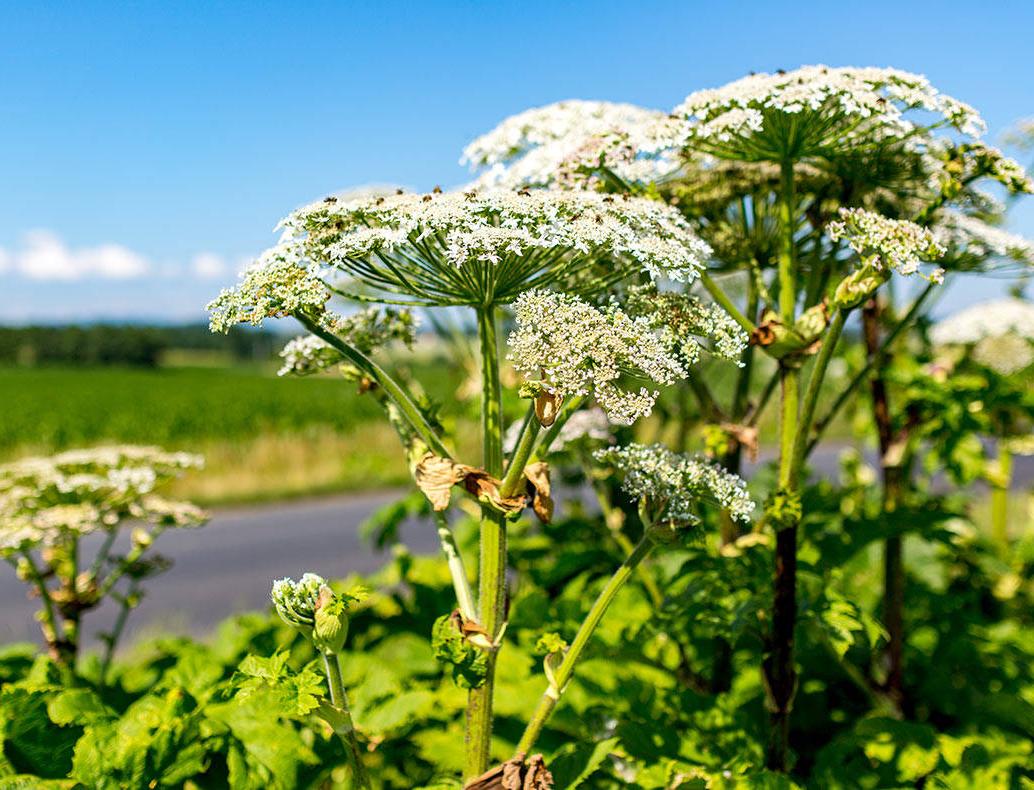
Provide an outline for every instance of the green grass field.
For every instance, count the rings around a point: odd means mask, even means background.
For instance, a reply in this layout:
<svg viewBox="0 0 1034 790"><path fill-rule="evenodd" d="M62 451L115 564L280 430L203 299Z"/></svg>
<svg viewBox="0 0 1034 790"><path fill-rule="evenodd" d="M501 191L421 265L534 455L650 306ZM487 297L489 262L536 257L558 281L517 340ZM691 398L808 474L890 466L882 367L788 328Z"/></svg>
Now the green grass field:
<svg viewBox="0 0 1034 790"><path fill-rule="evenodd" d="M152 444L204 453L208 468L181 481L178 493L209 503L263 499L347 489L372 488L402 483L407 477L395 435L383 420L376 401L358 394L354 385L335 377L277 378L268 367L206 367L150 369L110 368L0 368L0 459L110 442ZM420 376L436 388L431 395L448 403L458 379L445 368L445 375Z"/></svg>

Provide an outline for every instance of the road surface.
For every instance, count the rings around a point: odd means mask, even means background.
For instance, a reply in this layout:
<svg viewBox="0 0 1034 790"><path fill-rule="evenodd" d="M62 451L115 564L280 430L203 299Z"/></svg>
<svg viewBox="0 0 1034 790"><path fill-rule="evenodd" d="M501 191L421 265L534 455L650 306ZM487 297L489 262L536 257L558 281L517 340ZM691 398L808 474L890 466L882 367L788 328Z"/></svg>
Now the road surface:
<svg viewBox="0 0 1034 790"><path fill-rule="evenodd" d="M130 618L126 642L152 637L158 633L189 633L197 637L209 634L219 622L234 613L266 609L271 580L285 576L297 576L309 570L331 577L370 572L381 566L389 556L359 541L357 526L376 509L398 497L398 491L387 491L218 510L206 526L195 530L172 530L161 535L155 547L174 562L172 569L147 582L148 596ZM0 565L0 644L39 639L38 627L32 617L38 603L27 598L22 584L7 564ZM400 537L414 555L437 552L437 535L429 523L412 523L404 525ZM96 644L95 633L109 627L115 611L103 609L86 614L83 628L89 644ZM820 447L811 460L817 474L835 475L840 447ZM1034 478L1034 458L1016 458L1014 484L1018 488L1026 488Z"/></svg>

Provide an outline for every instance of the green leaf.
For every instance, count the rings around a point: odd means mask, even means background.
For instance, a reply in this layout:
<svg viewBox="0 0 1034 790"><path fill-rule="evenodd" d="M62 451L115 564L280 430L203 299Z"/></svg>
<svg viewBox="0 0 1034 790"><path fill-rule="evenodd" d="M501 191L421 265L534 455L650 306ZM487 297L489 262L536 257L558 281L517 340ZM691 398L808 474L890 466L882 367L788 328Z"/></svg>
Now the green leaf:
<svg viewBox="0 0 1034 790"><path fill-rule="evenodd" d="M459 632L455 625L452 615L443 615L435 621L432 631L432 644L436 658L450 673L457 686L468 689L480 687L485 681L487 673L487 653L474 645Z"/></svg>
<svg viewBox="0 0 1034 790"><path fill-rule="evenodd" d="M60 725L78 724L83 726L98 723L106 722L116 718L115 712L108 708L93 691L86 689L73 689L59 693L47 702L48 714L53 722Z"/></svg>
<svg viewBox="0 0 1034 790"><path fill-rule="evenodd" d="M592 744L577 744L564 747L555 754L552 760L546 764L554 776L555 787L573 790L598 771L618 743L619 738L611 738Z"/></svg>

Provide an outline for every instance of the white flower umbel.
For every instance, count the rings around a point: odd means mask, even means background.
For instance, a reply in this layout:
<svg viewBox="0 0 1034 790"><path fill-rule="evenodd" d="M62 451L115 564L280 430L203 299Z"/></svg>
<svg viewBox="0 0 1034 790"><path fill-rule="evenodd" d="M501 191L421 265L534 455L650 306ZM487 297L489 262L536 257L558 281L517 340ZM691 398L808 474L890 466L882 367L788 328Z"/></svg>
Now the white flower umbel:
<svg viewBox="0 0 1034 790"><path fill-rule="evenodd" d="M688 375L682 363L645 318L632 318L614 305L602 310L574 296L541 290L523 293L513 305L517 328L509 336L509 358L519 372L541 376L546 389L561 398L592 393L612 423L627 425L650 413L659 392L640 388L638 392L625 391L616 385L622 374L648 379L659 384L670 384Z"/></svg>
<svg viewBox="0 0 1034 790"><path fill-rule="evenodd" d="M162 526L190 527L200 525L205 519L203 512L189 503L166 500L155 493L156 487L188 470L201 467L202 459L195 455L165 452L157 448L132 446L113 446L84 450L75 450L49 457L28 458L0 467L0 552L23 551L39 546L52 546L100 530L111 530L124 520L143 521Z"/></svg>
<svg viewBox="0 0 1034 790"><path fill-rule="evenodd" d="M373 307L347 316L335 318L328 328L349 345L365 354L393 341L400 341L411 347L414 340L417 321L409 310ZM288 342L280 353L283 363L277 375L308 375L324 371L342 363L344 356L321 338L314 335L296 337Z"/></svg>
<svg viewBox="0 0 1034 790"><path fill-rule="evenodd" d="M483 172L472 185L482 187L531 187L590 188L596 185L595 171L605 167L627 183L641 183L657 180L677 169L678 163L671 150L665 147L666 127L671 121L665 113L628 104L597 101L569 100L527 110L508 118L491 131L473 141L464 151L461 163Z"/></svg>
<svg viewBox="0 0 1034 790"><path fill-rule="evenodd" d="M523 290L552 283L566 283L587 289L600 289L631 267L645 269L653 276L685 281L694 279L711 252L677 210L653 200L591 193L493 190L480 192L403 195L347 202L331 198L300 209L283 221L282 249L298 250L322 276L347 275L377 292L406 296L415 304L483 306L510 302ZM303 298L307 305L314 293Z"/></svg>
<svg viewBox="0 0 1034 790"><path fill-rule="evenodd" d="M680 352L686 365L696 364L703 350L720 358L739 361L749 342L749 336L727 312L716 304L703 302L695 297L669 291L659 291L655 286L637 286L630 289L626 307L630 315L646 318L660 333L666 344Z"/></svg>
<svg viewBox="0 0 1034 790"><path fill-rule="evenodd" d="M745 483L741 478L702 458L676 453L661 444L645 445L633 444L625 447L600 449L594 453L595 458L602 463L613 467L623 475L623 488L630 496L644 504L655 519L694 523L698 520L697 506L700 501L714 502L728 511L734 519L748 522L756 506L750 497Z"/></svg>
<svg viewBox="0 0 1034 790"><path fill-rule="evenodd" d="M937 242L930 230L908 221L890 219L878 213L858 208L840 208L839 214L840 219L827 224L827 233L833 241L844 240L856 252L865 264L878 271L893 270L903 275L911 275L919 272L921 262L938 258L944 254L945 248ZM939 281L943 275L942 270L936 270L929 275L930 280Z"/></svg>
<svg viewBox="0 0 1034 790"><path fill-rule="evenodd" d="M945 210L936 216L932 229L934 237L938 243L947 249L947 259L962 268L996 268L1013 263L1018 263L1026 267L1034 266L1034 242L1004 230L981 219L953 210Z"/></svg>
<svg viewBox="0 0 1034 790"><path fill-rule="evenodd" d="M323 323L327 323L326 303L331 295L325 284L301 264L298 244L287 243L268 250L244 273L237 287L224 290L205 307L210 312L210 326L213 331L226 332L233 326L240 323L260 325L264 319L292 316L304 313Z"/></svg>
<svg viewBox="0 0 1034 790"><path fill-rule="evenodd" d="M967 308L945 319L934 326L930 332L930 340L937 346L964 346L971 347L974 360L1006 376L1034 364L1034 305L1021 299L1008 298L983 303Z"/></svg>
<svg viewBox="0 0 1034 790"><path fill-rule="evenodd" d="M986 128L975 109L939 92L922 76L894 69L808 66L793 71L750 75L717 89L699 91L688 96L673 112L685 121L679 136L671 141L719 156L750 161L781 161L827 156L879 139L906 138L917 129L947 125L968 136L979 137Z"/></svg>

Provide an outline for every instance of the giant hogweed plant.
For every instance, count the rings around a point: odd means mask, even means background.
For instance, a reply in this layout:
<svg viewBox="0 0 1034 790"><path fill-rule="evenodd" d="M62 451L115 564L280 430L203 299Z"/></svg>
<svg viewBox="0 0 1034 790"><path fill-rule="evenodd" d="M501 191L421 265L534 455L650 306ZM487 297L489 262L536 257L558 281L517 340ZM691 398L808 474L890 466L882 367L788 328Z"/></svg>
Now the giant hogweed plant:
<svg viewBox="0 0 1034 790"><path fill-rule="evenodd" d="M285 369L302 372L338 364L380 398L401 439L417 485L430 501L456 595L456 611L442 616L434 627L436 653L468 691L465 777L488 786L501 776L522 775L526 786L548 786L548 770L530 754L545 721L562 696L587 643L620 588L650 553L696 522L699 502L713 502L741 521L754 509L741 480L701 460L673 454L662 447L633 447L596 455L595 463L610 465L623 475L644 526L643 535L595 601L569 646L558 634L546 638L546 691L510 761L490 771L495 666L506 639L507 525L529 505L546 522L553 514L547 454L564 426L593 398L614 424L629 424L650 412L660 387L687 378L702 346L718 354L738 354L747 339L729 318L684 298L685 321L673 324L642 306L633 314L607 295L623 281L690 281L700 273L711 251L676 210L647 199L586 192L475 190L455 193L403 194L346 200L330 197L294 212L284 221L282 241L209 305L214 331L271 317L295 317L311 333L285 349ZM482 455L479 466L456 458L418 395L371 358L378 341L399 336L400 308L469 308L476 319L480 365ZM530 401L508 459L503 452L500 316L511 305L516 324L509 338L509 360L526 377L517 394ZM299 583L278 583L273 596L281 615L319 641L323 607L340 605L308 576ZM474 586L446 516L456 488L480 507L479 552ZM351 754L357 754L340 673L326 648L329 707ZM385 305L347 318L332 312L328 302L333 298ZM355 784L368 782L356 758Z"/></svg>
<svg viewBox="0 0 1034 790"><path fill-rule="evenodd" d="M189 503L165 498L156 490L185 471L201 467L200 456L166 452L154 447L115 446L69 451L50 457L27 458L0 467L0 555L10 564L41 604L37 617L50 656L63 668L74 673L81 648L83 615L110 600L119 608L112 630L101 635L105 645L99 678L103 684L129 613L141 603L146 579L167 569L169 562L152 550L154 542L165 529L200 526L206 519L204 512ZM95 548L87 538L100 538Z"/></svg>
<svg viewBox="0 0 1034 790"><path fill-rule="evenodd" d="M881 338L872 321L893 274L916 276L921 261L941 258L949 271L980 270L1000 261L1028 263L1027 243L993 227L1002 209L975 185L982 180L998 181L1012 194L1032 191L1022 167L980 141L984 123L974 109L938 92L922 77L891 69L815 68L750 76L721 88L694 93L669 115L602 103L566 102L516 115L468 147L464 160L487 169L478 180L511 185L627 191L659 198L679 208L715 250L715 260L697 279L751 337L730 404L721 406L703 381L691 387L710 428L710 444L728 467L737 469L741 447L754 445L758 418L777 385L780 393L779 479L763 519L776 531L774 594L763 671L773 721L767 764L780 771L788 768L788 721L797 682L794 666L794 624L797 619L796 568L802 475L809 453L860 383L872 378L875 410L881 411L879 375L891 344L920 316L945 273L938 268L925 275L930 282ZM817 414L824 376L849 317L863 306L869 361L822 416ZM890 627L888 685L892 697L900 698L901 547L899 538L887 538L886 618ZM754 404L748 398L758 350L775 360L777 370ZM726 287L735 277L745 283L746 299L737 306ZM800 382L807 358L815 357L802 401ZM735 539L735 530L726 529L726 542ZM888 508L897 506L890 486Z"/></svg>

